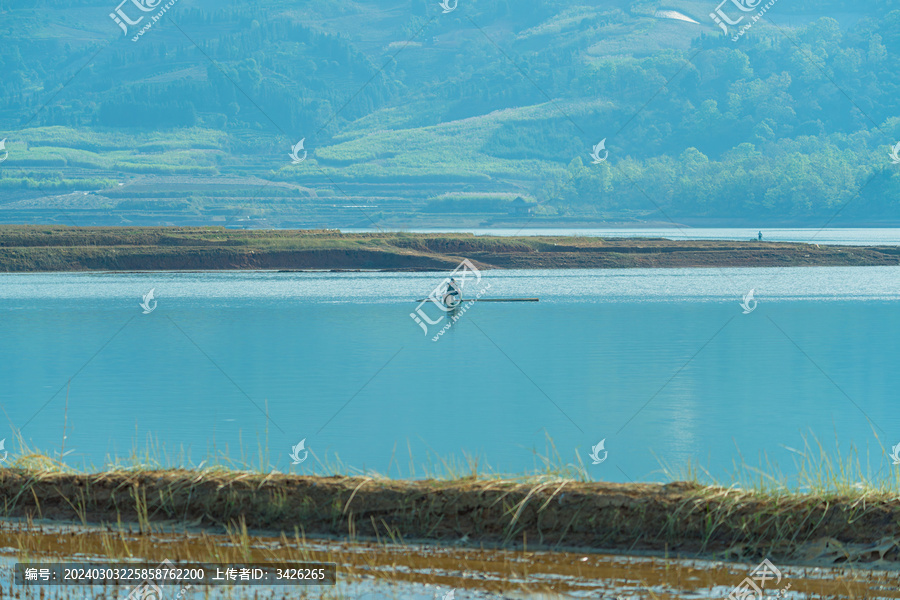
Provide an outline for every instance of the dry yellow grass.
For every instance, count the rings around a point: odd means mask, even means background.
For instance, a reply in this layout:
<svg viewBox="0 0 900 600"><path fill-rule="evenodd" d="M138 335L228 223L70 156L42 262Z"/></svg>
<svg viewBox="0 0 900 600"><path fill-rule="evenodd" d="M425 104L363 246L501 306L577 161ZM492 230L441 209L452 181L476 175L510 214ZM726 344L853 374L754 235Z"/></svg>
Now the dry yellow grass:
<svg viewBox="0 0 900 600"><path fill-rule="evenodd" d="M817 494L768 494L688 483L656 484L622 484L575 481L547 476L529 481L474 478L410 481L370 477L322 477L224 470L123 470L84 474L42 469L11 469L0 470L0 489L5 517L78 521L83 524L132 522L143 533L157 526L186 525L251 529L279 534L374 539L393 541L428 540L519 547L667 551L687 555L715 555L752 560L761 556L795 558L817 544L830 543L831 550L854 562L900 562L900 503L895 493L871 492L825 498Z"/></svg>

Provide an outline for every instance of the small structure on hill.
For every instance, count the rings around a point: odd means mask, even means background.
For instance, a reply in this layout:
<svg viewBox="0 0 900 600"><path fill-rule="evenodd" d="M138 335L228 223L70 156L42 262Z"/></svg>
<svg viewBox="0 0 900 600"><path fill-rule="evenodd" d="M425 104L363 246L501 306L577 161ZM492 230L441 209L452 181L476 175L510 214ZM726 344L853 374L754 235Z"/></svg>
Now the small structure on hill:
<svg viewBox="0 0 900 600"><path fill-rule="evenodd" d="M521 197L516 197L511 203L509 214L519 216L524 216L531 215L533 211L533 203L527 201Z"/></svg>

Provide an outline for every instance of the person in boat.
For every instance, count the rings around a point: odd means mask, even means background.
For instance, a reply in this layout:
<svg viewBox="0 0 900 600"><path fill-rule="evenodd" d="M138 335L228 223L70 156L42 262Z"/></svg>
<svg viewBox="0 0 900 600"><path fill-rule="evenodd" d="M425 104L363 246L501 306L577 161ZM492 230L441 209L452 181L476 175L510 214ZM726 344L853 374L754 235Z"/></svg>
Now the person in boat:
<svg viewBox="0 0 900 600"><path fill-rule="evenodd" d="M451 296L461 299L460 289L455 279L456 278L451 278L447 285L447 288L445 292L445 296Z"/></svg>

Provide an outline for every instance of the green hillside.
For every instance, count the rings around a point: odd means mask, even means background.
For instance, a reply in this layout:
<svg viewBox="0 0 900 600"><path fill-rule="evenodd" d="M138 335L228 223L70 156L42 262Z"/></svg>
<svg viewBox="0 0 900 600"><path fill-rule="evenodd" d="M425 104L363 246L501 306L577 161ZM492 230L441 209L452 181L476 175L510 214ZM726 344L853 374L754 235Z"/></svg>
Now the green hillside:
<svg viewBox="0 0 900 600"><path fill-rule="evenodd" d="M725 36L709 15L717 3L686 0L579 4L555 0L461 1L447 14L436 1L285 1L179 0L141 36L135 35L166 3L159 0L134 0L154 9L144 13L130 0L119 7L131 19L146 15L125 34L110 17L117 3L94 0L0 0L0 134L9 156L0 164L0 222L52 222L68 224L223 224L227 226L374 227L583 224L609 222L860 224L896 223L900 198L900 166L891 163L890 149L900 140L900 2L879 0L863 8L848 1L781 0L775 4L741 36ZM603 139L608 156L596 165L589 153ZM302 138L306 158L295 165L289 153ZM529 203L525 210L512 204L519 196Z"/></svg>

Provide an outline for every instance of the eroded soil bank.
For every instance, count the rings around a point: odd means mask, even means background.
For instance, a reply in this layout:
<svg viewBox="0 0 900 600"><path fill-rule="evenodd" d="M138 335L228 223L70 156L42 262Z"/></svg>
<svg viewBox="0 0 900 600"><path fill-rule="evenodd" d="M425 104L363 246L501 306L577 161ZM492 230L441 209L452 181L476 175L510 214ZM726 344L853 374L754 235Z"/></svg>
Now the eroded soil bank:
<svg viewBox="0 0 900 600"><path fill-rule="evenodd" d="M426 234L398 233L346 234L331 230L232 230L221 227L112 227L82 228L58 226L1 225L0 230L0 272L172 270L304 269L451 270L465 257L481 268L536 269L555 268L627 268L844 266L883 266L900 264L900 246L819 246L815 244L719 241L677 241L661 239L611 239L572 237L505 237L464 234Z"/></svg>
<svg viewBox="0 0 900 600"><path fill-rule="evenodd" d="M404 481L358 477L318 477L221 471L122 471L93 474L68 474L7 469L0 471L0 488L7 517L24 517L98 523L137 522L190 523L206 527L229 527L241 523L254 530L352 539L431 540L446 544L632 552L645 551L684 556L707 556L751 561L765 556L805 564L871 564L893 568L900 565L900 498L860 493L852 497L796 495L773 497L688 483L656 484L586 483L560 480L526 483L500 480Z"/></svg>

